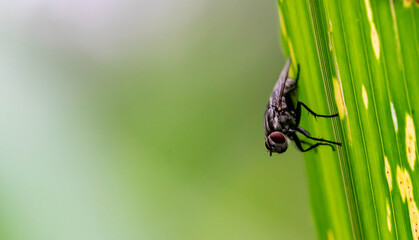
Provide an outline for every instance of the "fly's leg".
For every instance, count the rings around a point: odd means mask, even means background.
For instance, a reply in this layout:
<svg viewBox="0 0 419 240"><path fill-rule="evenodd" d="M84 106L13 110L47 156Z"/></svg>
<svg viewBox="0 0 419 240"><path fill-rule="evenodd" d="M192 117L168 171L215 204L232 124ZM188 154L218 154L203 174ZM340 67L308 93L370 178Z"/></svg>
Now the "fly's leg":
<svg viewBox="0 0 419 240"><path fill-rule="evenodd" d="M329 118L338 117L338 112L337 114L329 115L321 115L316 113L312 110L306 105L303 103L299 101L297 102L296 113L296 125L298 126L300 121L301 115L301 106L302 106L310 113L314 116L317 117Z"/></svg>
<svg viewBox="0 0 419 240"><path fill-rule="evenodd" d="M297 64L297 75L295 79L295 82L298 83L300 72L300 66L301 65Z"/></svg>
<svg viewBox="0 0 419 240"><path fill-rule="evenodd" d="M308 138L314 140L321 142L325 142L331 144L333 144L341 146L342 144L338 142L335 142L327 140L320 138L311 137L309 133L304 129L300 127L297 127L296 130L297 131L301 133Z"/></svg>
<svg viewBox="0 0 419 240"><path fill-rule="evenodd" d="M300 66L301 65L297 64L297 75L295 79L289 78L287 78L285 88L287 93L292 91L293 90L297 88L297 83L299 78L300 72Z"/></svg>
<svg viewBox="0 0 419 240"><path fill-rule="evenodd" d="M306 152L316 148L316 147L324 145L326 146L330 146L331 147L333 151L335 151L334 146L328 143L317 143L312 145L306 149L303 149L302 144L301 144L303 141L299 139L297 135L294 133L292 136L293 139L296 144L296 145L301 152Z"/></svg>

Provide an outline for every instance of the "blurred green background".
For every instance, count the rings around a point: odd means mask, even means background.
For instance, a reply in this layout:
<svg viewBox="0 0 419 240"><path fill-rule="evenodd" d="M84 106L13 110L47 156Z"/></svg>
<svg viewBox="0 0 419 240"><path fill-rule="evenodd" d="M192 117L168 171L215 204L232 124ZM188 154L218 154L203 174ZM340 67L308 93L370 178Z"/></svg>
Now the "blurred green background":
<svg viewBox="0 0 419 240"><path fill-rule="evenodd" d="M276 1L225 1L193 0L121 1L77 0L73 1L33 0L0 3L0 203L0 239L300 239L315 239L303 158L293 144L285 154L269 157L264 145L263 115L270 93L285 61L278 39L278 18Z"/></svg>

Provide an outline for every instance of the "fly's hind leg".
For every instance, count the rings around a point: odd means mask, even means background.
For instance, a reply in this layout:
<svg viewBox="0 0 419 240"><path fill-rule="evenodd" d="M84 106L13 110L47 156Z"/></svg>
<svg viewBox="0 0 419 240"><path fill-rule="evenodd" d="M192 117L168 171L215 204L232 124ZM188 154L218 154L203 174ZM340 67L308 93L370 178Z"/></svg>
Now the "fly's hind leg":
<svg viewBox="0 0 419 240"><path fill-rule="evenodd" d="M321 115L316 113L312 110L305 104L299 101L297 102L296 113L296 123L298 127L300 121L301 115L301 106L302 106L311 114L316 117L331 118L340 116L338 114L338 113L331 115Z"/></svg>
<svg viewBox="0 0 419 240"><path fill-rule="evenodd" d="M297 64L297 75L295 79L291 78L287 78L285 88L285 92L287 92L287 93L292 91L293 90L297 88L297 84L299 79L300 71L300 66L301 65Z"/></svg>
<svg viewBox="0 0 419 240"><path fill-rule="evenodd" d="M295 82L298 83L300 72L300 66L301 65L297 64L297 75L295 79Z"/></svg>

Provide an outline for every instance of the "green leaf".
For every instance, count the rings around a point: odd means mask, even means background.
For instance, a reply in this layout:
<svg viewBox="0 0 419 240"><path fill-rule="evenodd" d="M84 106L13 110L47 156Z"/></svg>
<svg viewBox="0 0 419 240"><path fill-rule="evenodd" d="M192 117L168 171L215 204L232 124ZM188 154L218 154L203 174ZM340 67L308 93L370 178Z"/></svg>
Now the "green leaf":
<svg viewBox="0 0 419 240"><path fill-rule="evenodd" d="M396 0L383 1L379 0L351 1L317 0L278 0L281 33L284 52L291 57L293 71L290 75L295 75L298 63L301 69L298 89L299 99L319 114L332 114L339 112L339 119L315 119L308 115L303 114L301 125L308 130L312 136L338 141L344 143L334 152L328 147L319 147L317 151L306 152L306 162L312 201L312 207L319 239L419 239L419 215L417 207L419 180L417 161L417 148L415 130L419 123L419 116L414 108L419 105L419 37L417 27L419 23L419 2Z"/></svg>

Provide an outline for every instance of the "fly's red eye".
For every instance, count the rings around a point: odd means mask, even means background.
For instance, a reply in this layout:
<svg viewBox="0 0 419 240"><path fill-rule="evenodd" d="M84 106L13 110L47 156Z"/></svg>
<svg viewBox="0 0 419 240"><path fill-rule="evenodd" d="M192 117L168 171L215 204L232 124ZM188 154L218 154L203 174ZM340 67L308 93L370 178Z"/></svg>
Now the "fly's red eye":
<svg viewBox="0 0 419 240"><path fill-rule="evenodd" d="M271 133L269 136L272 141L277 144L281 144L285 143L286 139L284 135L280 132L276 131L276 132Z"/></svg>

